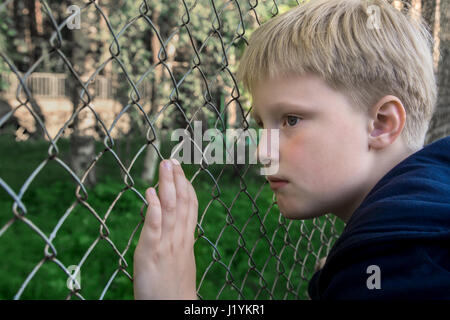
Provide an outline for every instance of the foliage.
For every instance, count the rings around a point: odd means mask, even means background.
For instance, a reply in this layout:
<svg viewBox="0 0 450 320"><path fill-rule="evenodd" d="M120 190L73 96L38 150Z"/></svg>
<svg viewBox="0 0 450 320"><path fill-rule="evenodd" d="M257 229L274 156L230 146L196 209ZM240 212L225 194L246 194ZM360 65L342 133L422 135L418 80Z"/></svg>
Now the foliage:
<svg viewBox="0 0 450 320"><path fill-rule="evenodd" d="M303 226L297 222L289 222L280 216L276 207L270 208L272 201L272 191L266 186L261 189L264 179L256 176L250 169L243 185L236 184L236 178L231 174L234 170L228 166L210 167L211 174L217 179L221 171L225 170L219 182L220 196L216 197L218 193L210 176L202 171L193 182L199 201L199 218L204 234L196 241L197 280L198 286L205 273L199 292L203 299L233 299L239 297L233 285L241 290L245 299L253 299L259 290L264 287L257 298L268 299L275 283L273 296L278 299L284 298L288 276L296 292L300 284L300 298L306 298L305 290L316 259L310 252L314 248L318 249L326 238L333 234L329 224L323 234L315 233L310 244L302 233L313 229L313 221L306 221ZM33 181L23 196L23 201L27 208L27 218L49 236L66 211L75 200L75 184L68 173L54 162L49 162ZM0 299L11 299L36 265L44 256L45 241L25 224L17 220L0 239L0 255L5 259L0 276ZM100 223L89 210L79 204L61 226L53 242L57 252L56 258L66 266L78 265L91 244L99 237ZM14 143L14 148L10 148L11 140L3 135L0 139L0 150L11 150L10 157L3 158L0 167L0 176L17 192L32 172L46 157L46 141ZM99 299L109 279L119 265L119 257L106 240L100 240L81 268L81 294L88 299ZM116 203L106 221L109 232L109 237L120 252L124 250L133 231L141 219L140 212L143 203L132 190L126 190ZM100 167L100 183L88 192L87 202L103 218L113 202L124 187L123 176L117 168L114 158L105 156L97 163ZM36 274L23 293L21 299L64 299L68 294L66 274L54 263L47 261ZM120 271L103 299L133 299L132 282ZM12 198L2 189L0 193L0 225L4 226L7 221L12 218ZM128 264L126 271L132 276L133 252L138 240L139 229L124 257ZM69 145L67 140L59 140L60 158L65 160ZM192 177L198 166L183 165L188 178ZM147 186L136 178L134 187L143 195ZM343 226L337 222L336 226L338 235ZM257 211L252 205L252 199L256 199ZM281 257L282 265L275 257L275 253ZM234 280L232 285L226 283L226 279ZM264 272L261 279L256 271ZM296 298L291 294L287 294L288 299ZM210 242L215 244L216 251L211 247ZM133 152L139 146L136 142ZM294 246L298 246L296 256ZM256 270L250 267L256 265Z"/></svg>

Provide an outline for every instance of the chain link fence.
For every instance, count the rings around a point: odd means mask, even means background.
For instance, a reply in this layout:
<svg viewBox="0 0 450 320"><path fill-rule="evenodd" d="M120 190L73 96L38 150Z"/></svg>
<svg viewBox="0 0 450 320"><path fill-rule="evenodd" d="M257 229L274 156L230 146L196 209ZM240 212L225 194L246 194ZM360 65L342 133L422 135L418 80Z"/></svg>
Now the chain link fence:
<svg viewBox="0 0 450 320"><path fill-rule="evenodd" d="M251 31L266 20L299 4L295 1L183 1L152 3L145 1L125 9L110 1L80 1L71 3L47 1L26 1L4 2L0 7L2 16L19 17L34 11L42 42L18 33L11 37L24 37L25 45L14 52L4 43L0 49L3 79L15 79L4 83L2 99L12 92L10 108L0 112L0 248L2 263L0 278L1 299L37 299L56 298L103 299L132 298L132 258L147 206L144 194L146 188L157 185L156 168L162 158L168 158L174 143L170 139L170 131L177 128L192 130L194 120L200 120L208 128L216 128L223 134L227 128L249 129L254 124L249 116L248 98L236 82L233 74ZM319 259L326 256L343 228L343 224L331 215L304 221L290 221L280 215L274 196L263 176L258 175L254 164L209 165L204 162L183 166L199 197L199 218L195 245L198 295L200 299L308 299L306 288ZM54 133L48 131L47 102L39 99L37 82L31 82L32 76L40 72L65 74L65 82L55 89L41 89L48 93L56 90L73 104L73 110ZM104 120L108 110L99 112L96 104L98 91L93 86L99 78L110 78L116 97L111 90L102 91L113 100L122 100L122 107L109 122ZM21 109L33 117L39 140L17 142L15 134L7 129ZM90 136L89 131L81 131L82 112L90 115L99 137L91 149L70 135ZM91 39L106 45L104 51L77 48ZM75 149L87 158L79 170L75 169L73 153ZM128 115L128 131L116 132L116 126ZM150 164L153 180L143 179L140 173ZM132 46L148 39L134 52ZM95 174L98 181L90 183L89 177ZM139 90L146 87L145 99ZM94 61L85 61L90 56L95 57ZM75 26L80 16L79 29ZM103 194L114 195L106 199ZM74 11L65 10L71 5Z"/></svg>

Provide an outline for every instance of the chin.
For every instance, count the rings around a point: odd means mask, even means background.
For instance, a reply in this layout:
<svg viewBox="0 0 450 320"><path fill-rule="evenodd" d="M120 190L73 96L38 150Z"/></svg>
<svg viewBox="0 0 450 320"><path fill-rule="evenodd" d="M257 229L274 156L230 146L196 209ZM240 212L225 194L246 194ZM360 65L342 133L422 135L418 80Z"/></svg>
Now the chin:
<svg viewBox="0 0 450 320"><path fill-rule="evenodd" d="M324 214L314 211L306 210L299 208L291 209L293 208L287 208L283 206L279 206L279 208L281 215L288 219L295 220L307 220L322 216Z"/></svg>

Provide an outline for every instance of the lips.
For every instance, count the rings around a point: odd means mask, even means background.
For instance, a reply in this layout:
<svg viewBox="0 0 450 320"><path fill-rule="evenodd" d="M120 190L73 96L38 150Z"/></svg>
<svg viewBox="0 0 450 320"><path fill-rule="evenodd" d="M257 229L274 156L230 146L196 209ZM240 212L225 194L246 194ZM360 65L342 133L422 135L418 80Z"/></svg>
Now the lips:
<svg viewBox="0 0 450 320"><path fill-rule="evenodd" d="M269 181L271 189L278 189L284 186L288 183L288 181L280 177L272 176L268 176L267 179Z"/></svg>
<svg viewBox="0 0 450 320"><path fill-rule="evenodd" d="M267 179L268 180L271 182L288 181L286 180L278 177L272 176L268 176Z"/></svg>

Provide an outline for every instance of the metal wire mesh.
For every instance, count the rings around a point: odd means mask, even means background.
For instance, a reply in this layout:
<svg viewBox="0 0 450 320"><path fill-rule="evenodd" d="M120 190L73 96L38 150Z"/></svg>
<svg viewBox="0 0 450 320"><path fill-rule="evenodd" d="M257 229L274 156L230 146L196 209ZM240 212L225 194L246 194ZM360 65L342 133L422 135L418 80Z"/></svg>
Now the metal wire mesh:
<svg viewBox="0 0 450 320"><path fill-rule="evenodd" d="M36 167L19 169L31 171L24 181L9 181L0 176L0 186L4 196L2 200L13 208L0 212L0 247L5 255L14 248L26 254L27 245L20 241L16 225L26 226L26 232L38 236L33 238L44 251L41 257L20 274L24 280L2 293L5 298L21 299L31 283L42 281L36 276L48 265L57 265L51 276L66 279L73 276L71 265L79 266L82 276L80 285L66 286L65 281L59 283L67 293L66 298L95 299L108 298L108 293L122 287L132 295L132 257L147 205L144 195L146 186L136 182L136 163L144 161L144 155L149 147L156 151L156 162L164 158L162 149L169 146L168 134L163 134L164 119L176 119L178 126L192 130L192 122L202 110L208 115L208 128L218 128L223 134L230 123L227 113L234 107L239 118L234 127L248 130L251 126L246 97L241 93L233 75L238 59L230 58L232 50L247 45L248 34L262 22L299 3L295 1L177 1L178 16L173 18L174 26L164 33L155 20L155 6L143 0L134 16L115 29L109 19L120 14L120 10L106 10L108 2L93 1L79 2L81 17L94 14L103 24L102 32L108 34L109 52L98 61L87 77L82 76L68 53L63 31L74 17L74 13L56 17L54 2L39 1L48 28L42 31L47 38L36 46L44 48L26 70L21 70L14 62L13 53L1 49L0 55L9 73L7 80L12 87L2 92L14 92L17 104L8 112L0 116L0 129L4 128L16 113L23 109L34 118L36 128L41 129L48 151ZM279 212L275 200L264 178L255 174L252 165L221 165L214 169L203 161L195 166L190 179L201 198L197 236L195 246L197 258L202 257L202 262L198 263L198 297L205 299L307 299L306 286L319 259L326 256L343 227L332 215L306 221L287 221ZM76 88L79 103L71 114L54 133L47 131L48 125L34 107L32 101L40 91L64 96L67 85L61 84L55 89L38 89L31 79L40 76L38 70L45 63L62 66L65 71L65 82ZM51 165L55 165L67 174L58 179L72 179L75 188L71 203L65 211L52 213L51 229L42 227L41 211L53 211L42 203L40 209L25 201L27 193L33 192L33 183ZM88 163L81 174L75 172L61 148L72 124L83 111L95 119L102 147ZM123 76L121 84L129 89L125 105L108 124L96 108L96 97L114 95L110 89L101 94L93 89L97 79L103 78L107 64L114 64ZM96 208L92 203L96 196L95 188L87 185L89 174L108 156L115 167L121 171L122 185L105 210ZM129 28L139 24L139 33L152 34L159 47L156 58L141 75L132 75L133 65L142 62L124 58L127 49L120 45ZM139 146L123 161L113 134L124 117L132 113L140 119L146 135L134 139ZM89 226L95 225L98 232L81 246L57 247L58 238L68 238L71 242L78 241L70 233L71 224L78 223L76 219L89 218ZM115 259L111 269L92 271L103 274L101 282L92 283L92 273L84 272L87 261L96 264L95 252L100 248ZM158 86L164 94L159 106L144 107L149 93L142 94L145 84L154 81L156 73L165 74ZM177 62L170 50L180 44L173 40L178 37L191 45L191 60ZM132 195L141 208L126 216L119 205L125 194ZM181 92L191 77L200 80L202 93L190 96ZM111 225L124 223L119 219L128 219L127 239L115 240ZM3 281L13 272L8 256L3 256ZM221 105L216 93L220 86L227 87ZM1 154L2 164L8 157L8 150L2 146ZM84 293L88 286L97 288L98 295ZM196 34L201 25L208 25L206 34ZM210 20L205 19L201 11L208 7ZM223 199L224 192L232 193L231 202ZM5 2L1 10L7 11L11 3ZM175 4L162 1L162 7ZM73 251L69 258L62 258L69 251ZM42 291L36 298L47 297ZM74 189L64 189L65 194Z"/></svg>

